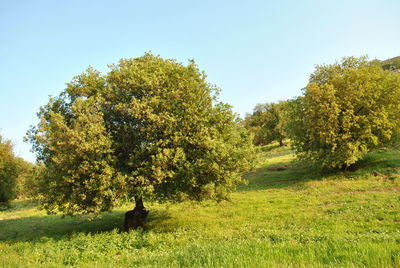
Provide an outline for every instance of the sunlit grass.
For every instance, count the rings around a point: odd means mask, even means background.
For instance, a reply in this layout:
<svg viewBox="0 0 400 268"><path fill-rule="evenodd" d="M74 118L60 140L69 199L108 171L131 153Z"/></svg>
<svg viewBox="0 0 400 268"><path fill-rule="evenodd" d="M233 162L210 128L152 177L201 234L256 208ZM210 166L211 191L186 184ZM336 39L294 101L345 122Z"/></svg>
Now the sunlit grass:
<svg viewBox="0 0 400 268"><path fill-rule="evenodd" d="M145 231L134 231L128 234L118 232L125 211L131 209L132 203L92 220L86 217L64 217L46 214L27 201L14 201L10 209L0 212L0 267L54 267L66 265L81 267L117 267L121 266L180 267L318 267L359 266L380 267L400 267L400 153L395 150L377 151L368 155L360 162L356 171L346 172L332 170L326 173L296 161L289 149L276 146L265 150L265 164L247 177L249 184L241 187L231 195L231 200L218 203L213 202L172 204L147 203L150 218Z"/></svg>

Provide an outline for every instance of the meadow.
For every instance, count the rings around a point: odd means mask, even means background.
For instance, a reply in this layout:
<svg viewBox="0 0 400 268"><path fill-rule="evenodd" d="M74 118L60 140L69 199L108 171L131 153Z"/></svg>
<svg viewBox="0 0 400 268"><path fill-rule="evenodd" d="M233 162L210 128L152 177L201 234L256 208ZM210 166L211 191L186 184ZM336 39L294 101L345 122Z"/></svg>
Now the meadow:
<svg viewBox="0 0 400 268"><path fill-rule="evenodd" d="M0 267L57 267L64 266L87 267L299 267L400 267L400 151L392 149L380 150L367 154L352 171L323 171L295 160L293 153L288 147L269 146L264 148L265 161L259 169L246 175L249 183L240 187L231 196L230 200L219 203L213 202L170 204L144 203L150 212L145 231L133 231L129 233L119 233L125 211L130 210L134 204L128 204L94 219L84 216L74 216L48 215L29 200L16 200L0 211Z"/></svg>

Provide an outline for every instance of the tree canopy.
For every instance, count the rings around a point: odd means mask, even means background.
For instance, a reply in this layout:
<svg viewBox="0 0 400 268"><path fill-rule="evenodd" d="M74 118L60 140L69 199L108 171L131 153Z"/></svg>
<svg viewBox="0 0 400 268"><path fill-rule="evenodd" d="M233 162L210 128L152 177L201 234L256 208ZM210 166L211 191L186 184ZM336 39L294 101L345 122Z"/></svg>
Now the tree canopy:
<svg viewBox="0 0 400 268"><path fill-rule="evenodd" d="M8 202L16 197L25 193L25 188L24 186L25 178L29 173L32 168L32 164L15 155L13 151L13 145L10 140L5 139L0 135L0 202Z"/></svg>
<svg viewBox="0 0 400 268"><path fill-rule="evenodd" d="M28 132L28 136L38 157L45 165L41 187L44 208L49 212L78 213L90 213L110 210L122 200L134 197L176 201L212 199L221 200L239 184L243 182L241 174L254 166L257 156L249 134L237 124L235 115L229 105L218 101L218 88L208 83L204 72L200 71L194 61L190 61L187 66L170 59L165 59L148 53L141 57L132 59L121 59L118 64L110 65L110 71L104 75L92 68L73 79L59 96L51 98L48 104L42 107L39 113L40 123Z"/></svg>
<svg viewBox="0 0 400 268"><path fill-rule="evenodd" d="M290 118L287 128L294 145L300 157L314 161L326 167L347 167L355 163L365 153L372 149L388 143L394 138L400 122L400 74L383 70L378 61L369 61L365 58L359 58L349 57L336 64L317 66L315 71L310 77L309 83L304 90L304 95L289 102Z"/></svg>
<svg viewBox="0 0 400 268"><path fill-rule="evenodd" d="M257 104L252 114L251 115L247 115L244 121L244 126L250 131L254 134L254 145L265 145L269 144L274 141L278 141L282 147L283 141L286 137L286 132L285 128L286 122L285 109L286 101L280 101L277 103L273 103Z"/></svg>

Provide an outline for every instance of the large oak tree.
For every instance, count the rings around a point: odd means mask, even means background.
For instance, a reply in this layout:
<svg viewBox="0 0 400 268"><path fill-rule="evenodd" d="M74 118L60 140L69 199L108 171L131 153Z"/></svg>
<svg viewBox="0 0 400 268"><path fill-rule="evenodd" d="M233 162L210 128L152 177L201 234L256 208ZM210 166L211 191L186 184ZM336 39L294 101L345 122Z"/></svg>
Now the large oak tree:
<svg viewBox="0 0 400 268"><path fill-rule="evenodd" d="M206 82L206 76L191 60L187 66L148 53L141 57L132 59L122 59L118 64L110 66L110 71L104 75L91 68L73 79L59 96L51 99L39 112L40 123L27 133L39 158L45 165L41 190L44 208L50 213L62 212L67 214L84 213L95 213L109 210L128 198L135 199L135 209L126 214L125 229L142 227L147 214L143 204L143 199L170 200L179 201L186 200L223 199L239 184L243 182L241 173L253 167L258 155L247 132L239 127L230 106L217 100L218 88Z"/></svg>

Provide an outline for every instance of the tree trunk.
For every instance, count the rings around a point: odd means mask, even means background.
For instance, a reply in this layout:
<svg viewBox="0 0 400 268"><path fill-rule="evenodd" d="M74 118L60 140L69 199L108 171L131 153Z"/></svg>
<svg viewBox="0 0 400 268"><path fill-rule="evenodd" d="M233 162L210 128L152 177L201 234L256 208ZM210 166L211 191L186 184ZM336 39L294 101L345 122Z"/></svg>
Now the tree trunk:
<svg viewBox="0 0 400 268"><path fill-rule="evenodd" d="M342 165L340 169L343 171L347 172L348 171L352 172L353 171L357 171L355 170L359 169L359 165L356 164L358 163L354 163L350 165Z"/></svg>
<svg viewBox="0 0 400 268"><path fill-rule="evenodd" d="M283 140L281 139L279 139L279 145L280 147L284 146Z"/></svg>
<svg viewBox="0 0 400 268"><path fill-rule="evenodd" d="M125 213L125 217L123 227L124 231L128 232L133 229L144 229L144 227L145 221L149 212L150 211L146 210L143 204L143 198L139 196L135 196L135 208Z"/></svg>

